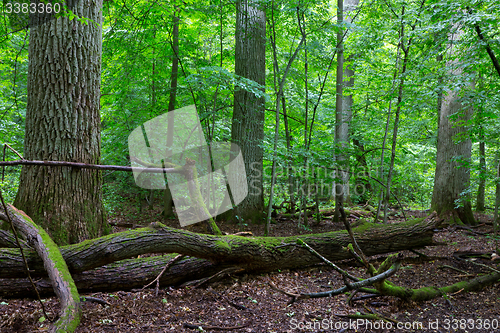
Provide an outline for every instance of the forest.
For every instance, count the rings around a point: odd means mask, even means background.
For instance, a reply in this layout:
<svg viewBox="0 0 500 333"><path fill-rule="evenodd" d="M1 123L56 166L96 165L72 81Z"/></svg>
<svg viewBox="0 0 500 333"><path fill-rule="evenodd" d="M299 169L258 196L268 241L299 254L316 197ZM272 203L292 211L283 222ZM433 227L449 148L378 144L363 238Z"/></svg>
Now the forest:
<svg viewBox="0 0 500 333"><path fill-rule="evenodd" d="M325 1L297 0L162 0L4 0L0 7L0 145L0 332L222 332L495 332L500 330L500 236L498 231L500 196L500 2L489 0L347 0Z"/></svg>

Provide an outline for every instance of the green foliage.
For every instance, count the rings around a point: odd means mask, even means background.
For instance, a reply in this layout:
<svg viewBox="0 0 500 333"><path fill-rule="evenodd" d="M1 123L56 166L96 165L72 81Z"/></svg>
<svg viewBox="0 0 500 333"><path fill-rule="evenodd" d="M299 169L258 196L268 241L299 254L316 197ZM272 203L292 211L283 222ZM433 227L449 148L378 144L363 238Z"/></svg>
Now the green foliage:
<svg viewBox="0 0 500 333"><path fill-rule="evenodd" d="M471 169L471 193L476 191L479 178L478 141L486 142L486 190L486 206L492 206L494 199L494 175L499 142L500 76L495 72L483 43L478 42L475 26L479 25L495 54L500 58L499 35L500 5L497 1L434 0L423 3L402 1L362 3L351 15L355 20L341 27L350 31L345 40L345 65L355 71L354 86L343 93L354 97L350 136L361 144L342 147L335 145L335 102L336 34L339 29L336 19L336 7L327 2L307 1L296 2L262 1L267 17L266 88L234 74L235 7L221 1L169 1L158 3L141 0L133 2L104 2L101 102L102 164L129 165L127 139L134 128L166 111L169 102L172 58L179 56L177 107L196 104L207 141L230 141L234 90L239 88L266 98L266 110L264 148L265 192L269 193L274 139L276 88L302 36L301 28L308 38L290 66L284 90L288 134L285 130L283 101L277 148L277 174L276 203L280 204L294 194L296 199L313 184L322 185L321 197L329 196L337 176L333 172L338 165L332 160L333 153L342 149L349 157L346 166L350 172L351 195L354 200L367 201L382 189L377 181L386 182L391 153L386 150L381 178L379 174L382 144L389 108L392 112L388 130L392 131L402 55L398 45L412 39L403 92L392 191L405 205L428 208L432 195L437 135L437 99L439 92L462 87L461 102L477 110L467 135L473 140L473 157L467 166ZM26 32L20 31L2 39L0 46L0 143L7 142L22 154L26 111L27 57L28 40ZM122 210L126 195L143 195L130 174L104 171L105 208L110 212ZM10 168L2 187L8 201L14 199L19 171ZM171 51L173 14L180 18L179 31L180 47L178 56ZM448 34L456 33L457 26L464 32L453 46L461 52L449 52ZM464 72L460 75L451 75L444 67L453 60ZM365 178L374 193L356 193L360 180ZM272 42L276 43L277 74L274 66ZM306 198L310 203L315 197L309 193ZM402 28L406 33L403 41L400 36ZM368 177L360 175L362 170L368 171ZM445 56L441 62L435 58L439 55ZM17 158L9 152L8 159ZM477 83L469 88L471 80ZM360 162L363 156L366 166Z"/></svg>

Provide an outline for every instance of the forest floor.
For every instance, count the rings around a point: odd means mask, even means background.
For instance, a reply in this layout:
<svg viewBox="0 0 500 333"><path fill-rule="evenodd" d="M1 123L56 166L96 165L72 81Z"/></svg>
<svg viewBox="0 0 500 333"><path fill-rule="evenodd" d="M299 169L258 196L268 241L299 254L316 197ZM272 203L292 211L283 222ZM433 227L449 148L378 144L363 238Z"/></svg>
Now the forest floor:
<svg viewBox="0 0 500 333"><path fill-rule="evenodd" d="M317 266L299 270L285 270L259 275L238 275L198 288L177 286L160 288L158 296L153 289L84 294L106 300L110 306L84 302L81 323L76 332L308 332L500 332L500 289L498 283L479 292L464 293L459 292L421 303L405 302L389 297L378 297L355 300L347 304L347 295L325 298L302 300L289 305L289 297L270 288L269 282L284 290L294 293L318 292L341 287L344 283L337 273L327 266ZM398 285L413 288L428 286L445 286L489 272L487 268L461 260L453 255L458 251L492 253L494 248L493 238L484 233L492 233L491 216L481 214L476 217L482 225L473 229L461 229L453 226L435 232L434 240L447 244L419 249L420 253L433 258L426 260L417 260L418 255L404 250L404 256L415 259L404 262L400 270L390 280ZM29 299L0 299L0 332L39 332L47 330L47 321L43 321L40 303ZM325 232L343 229L342 224L332 222L331 218L326 218L318 225L309 229L297 228L297 221L282 219L272 225L271 236ZM343 268L360 277L367 277L364 270L352 260L337 263ZM372 312L392 321L370 321L350 318L346 316ZM55 297L43 300L46 309L52 317L60 309ZM121 213L113 215L110 219L115 222L140 223L130 214ZM228 233L240 232L242 227L231 223L220 223L221 230ZM264 225L246 225L243 229L257 236L263 235ZM495 263L486 258L476 258L475 262L495 268ZM381 262L384 256L370 257L372 263ZM158 217L158 210L152 210L149 217L153 220ZM146 214L140 214L144 219L143 224L149 222ZM423 216L422 212L415 211L408 214ZM185 328L189 325L199 328Z"/></svg>

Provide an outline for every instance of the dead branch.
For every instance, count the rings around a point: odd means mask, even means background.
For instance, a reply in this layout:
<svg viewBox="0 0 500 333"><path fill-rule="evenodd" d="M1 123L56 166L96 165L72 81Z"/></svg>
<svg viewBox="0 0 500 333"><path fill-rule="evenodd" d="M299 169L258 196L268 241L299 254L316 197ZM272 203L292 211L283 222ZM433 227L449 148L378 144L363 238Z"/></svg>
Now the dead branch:
<svg viewBox="0 0 500 333"><path fill-rule="evenodd" d="M99 170L107 170L120 171L133 172L133 171L149 173L182 173L184 172L181 167L171 168L140 168L124 166L108 165L101 165L82 163L77 162L57 161L48 161L28 160L24 160L4 161L0 161L0 166L30 165L39 166L52 166L81 168Z"/></svg>
<svg viewBox="0 0 500 333"><path fill-rule="evenodd" d="M340 294L350 290L356 290L367 286L372 285L377 282L382 281L393 275L399 269L400 265L399 261L396 261L391 268L384 272L373 277L363 280L356 282L350 283L350 284L334 290L324 292L314 293L306 293L296 294L287 292L276 287L270 283L269 284L271 288L284 294L292 298L288 303L291 304L296 301L305 299L314 298L318 298L329 297Z"/></svg>
<svg viewBox="0 0 500 333"><path fill-rule="evenodd" d="M171 267L174 262L175 264L175 262L185 256L181 255L177 255L177 256L170 260L165 266L158 276L152 281L143 287L142 289L144 289L148 287L154 283L155 281L156 283L155 293L156 297L158 295L159 285L159 281L161 277L169 267Z"/></svg>

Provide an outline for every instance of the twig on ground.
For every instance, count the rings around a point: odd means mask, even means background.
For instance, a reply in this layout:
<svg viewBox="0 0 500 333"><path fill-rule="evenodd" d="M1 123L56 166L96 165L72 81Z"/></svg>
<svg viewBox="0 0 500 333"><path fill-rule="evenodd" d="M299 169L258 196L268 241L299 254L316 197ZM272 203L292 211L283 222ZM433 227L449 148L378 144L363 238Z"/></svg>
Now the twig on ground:
<svg viewBox="0 0 500 333"><path fill-rule="evenodd" d="M181 258L185 256L180 254L170 260L165 266L158 276L151 282L143 287L142 289L144 289L150 286L151 285L155 282L156 282L156 296L158 295L159 285L159 281L161 277L169 267L170 267L177 261Z"/></svg>
<svg viewBox="0 0 500 333"><path fill-rule="evenodd" d="M360 281L360 279L352 275L348 272L342 269L324 257L306 243L301 239L299 238L296 242L307 248L308 250L319 258L328 265L338 272L344 277L348 278L353 281Z"/></svg>
<svg viewBox="0 0 500 333"><path fill-rule="evenodd" d="M427 255L417 251L413 249L408 250L413 253L418 255L420 257L428 258L428 256Z"/></svg>
<svg viewBox="0 0 500 333"><path fill-rule="evenodd" d="M452 266L446 265L442 265L437 268L442 269L446 268L451 269L464 274L467 276L475 276L472 274L467 272Z"/></svg>
<svg viewBox="0 0 500 333"><path fill-rule="evenodd" d="M229 275L235 273L240 273L244 271L246 269L234 267L230 267L225 269L209 277L199 280L199 281L194 287L195 289L206 283L211 280L215 278L219 277L223 275Z"/></svg>
<svg viewBox="0 0 500 333"><path fill-rule="evenodd" d="M203 330L234 330L241 329L247 327L252 323L250 322L247 323L243 325L228 327L215 326L200 324L196 324L184 323L183 326L185 328L200 330L200 328Z"/></svg>
<svg viewBox="0 0 500 333"><path fill-rule="evenodd" d="M88 296L81 296L80 299L81 302L89 302L96 303L104 305L109 305L107 306L111 305L106 301L102 299L94 297Z"/></svg>

